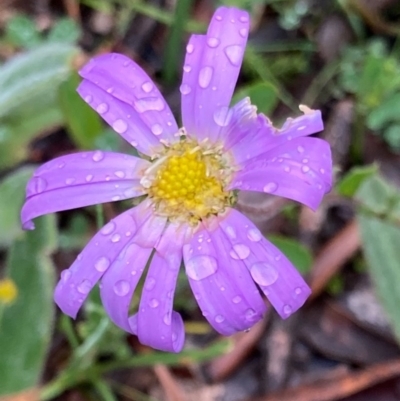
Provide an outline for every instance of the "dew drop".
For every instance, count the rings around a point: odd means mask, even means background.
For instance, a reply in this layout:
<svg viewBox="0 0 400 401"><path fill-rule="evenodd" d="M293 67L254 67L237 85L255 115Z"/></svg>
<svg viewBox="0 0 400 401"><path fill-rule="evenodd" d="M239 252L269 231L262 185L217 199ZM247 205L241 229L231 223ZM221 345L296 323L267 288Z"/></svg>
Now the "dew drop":
<svg viewBox="0 0 400 401"><path fill-rule="evenodd" d="M218 15L214 18L218 21L222 21L222 16Z"/></svg>
<svg viewBox="0 0 400 401"><path fill-rule="evenodd" d="M106 271L110 264L110 260L105 257L102 257L98 259L95 264L95 269L100 272L102 272Z"/></svg>
<svg viewBox="0 0 400 401"><path fill-rule="evenodd" d="M192 54L194 50L194 46L193 44L189 44L186 46L186 50L188 54Z"/></svg>
<svg viewBox="0 0 400 401"><path fill-rule="evenodd" d="M112 197L111 200L113 201L117 201L121 200L121 197L118 195L116 195Z"/></svg>
<svg viewBox="0 0 400 401"><path fill-rule="evenodd" d="M213 73L213 69L211 67L207 66L205 67L204 67L200 70L199 75L198 82L200 87L205 89L206 88L208 87L212 78Z"/></svg>
<svg viewBox="0 0 400 401"><path fill-rule="evenodd" d="M162 99L161 99L157 97L149 97L147 98L140 99L136 101L135 101L134 105L136 110L140 113L142 113L148 111L161 111L164 109L165 105Z"/></svg>
<svg viewBox="0 0 400 401"><path fill-rule="evenodd" d="M216 272L218 267L216 259L214 257L206 255L199 255L189 259L186 263L186 272L189 277L194 280L198 281L210 276Z"/></svg>
<svg viewBox="0 0 400 401"><path fill-rule="evenodd" d="M68 281L71 276L71 272L67 269L62 271L60 276L62 281L64 282L64 283Z"/></svg>
<svg viewBox="0 0 400 401"><path fill-rule="evenodd" d="M151 92L154 86L152 82L146 81L148 82L143 83L142 86L141 85L143 91L147 93Z"/></svg>
<svg viewBox="0 0 400 401"><path fill-rule="evenodd" d="M214 48L218 46L220 42L220 40L218 38L210 37L207 39L207 43L209 47Z"/></svg>
<svg viewBox="0 0 400 401"><path fill-rule="evenodd" d="M33 185L34 193L38 193L37 194L41 193L46 189L47 185L47 184L46 180L40 177L35 177L33 183Z"/></svg>
<svg viewBox="0 0 400 401"><path fill-rule="evenodd" d="M321 168L320 171L321 174L324 174L325 173L325 169Z"/></svg>
<svg viewBox="0 0 400 401"><path fill-rule="evenodd" d="M85 179L87 181L85 182L89 182L92 181L93 177L94 176L90 174L88 175L87 175Z"/></svg>
<svg viewBox="0 0 400 401"><path fill-rule="evenodd" d="M122 134L126 132L128 128L128 127L127 123L123 120L121 119L117 119L112 125L112 127L117 133Z"/></svg>
<svg viewBox="0 0 400 401"><path fill-rule="evenodd" d="M235 237L236 239L236 233L233 227L231 226L227 226L225 230L229 237L234 239Z"/></svg>
<svg viewBox="0 0 400 401"><path fill-rule="evenodd" d="M263 192L269 193L273 193L278 189L278 185L274 182L268 182L263 188Z"/></svg>
<svg viewBox="0 0 400 401"><path fill-rule="evenodd" d="M150 277L151 278L147 278L145 284L144 288L149 291L150 291L155 287L156 281L154 278Z"/></svg>
<svg viewBox="0 0 400 401"><path fill-rule="evenodd" d="M246 38L248 33L248 30L245 28L241 28L239 31L240 36L243 36L241 37Z"/></svg>
<svg viewBox="0 0 400 401"><path fill-rule="evenodd" d="M241 260L245 259L249 256L250 252L250 251L249 247L243 244L235 244L230 252L230 256L234 259L239 260L237 259Z"/></svg>
<svg viewBox="0 0 400 401"><path fill-rule="evenodd" d="M213 118L215 122L215 123L221 127L225 127L230 123L232 116L232 110L225 106L218 109L214 112Z"/></svg>
<svg viewBox="0 0 400 401"><path fill-rule="evenodd" d="M113 288L114 289L114 293L119 296L124 296L128 294L130 290L130 285L128 281L124 280L119 280L121 281L116 282Z"/></svg>
<svg viewBox="0 0 400 401"><path fill-rule="evenodd" d="M310 171L310 167L308 166L302 166L302 168L301 169L303 173L306 173Z"/></svg>
<svg viewBox="0 0 400 401"><path fill-rule="evenodd" d="M152 308L157 308L159 305L159 301L156 299L154 298L149 301L149 306Z"/></svg>
<svg viewBox="0 0 400 401"><path fill-rule="evenodd" d="M97 106L96 110L99 114L103 114L107 112L109 110L109 106L105 103L102 103Z"/></svg>
<svg viewBox="0 0 400 401"><path fill-rule="evenodd" d="M191 66L186 64L183 68L184 72L189 73L192 69L192 67Z"/></svg>
<svg viewBox="0 0 400 401"><path fill-rule="evenodd" d="M287 316L289 316L292 312L293 310L291 306L289 305L284 305L283 310L282 310L284 315Z"/></svg>
<svg viewBox="0 0 400 401"><path fill-rule="evenodd" d="M295 294L298 295L300 295L302 293L302 289L299 287L298 286L295 290Z"/></svg>
<svg viewBox="0 0 400 401"><path fill-rule="evenodd" d="M290 167L286 166L285 165L284 170L285 172L289 173L291 171Z"/></svg>
<svg viewBox="0 0 400 401"><path fill-rule="evenodd" d="M257 315L255 311L256 310L254 310L250 308L246 310L245 315L246 319L249 321L254 321L255 316Z"/></svg>
<svg viewBox="0 0 400 401"><path fill-rule="evenodd" d="M115 223L111 222L110 222L104 226L100 231L103 235L107 235L111 233L115 230L116 226Z"/></svg>
<svg viewBox="0 0 400 401"><path fill-rule="evenodd" d="M240 303L242 300L243 299L239 296L235 296L232 300L233 303L236 304Z"/></svg>
<svg viewBox="0 0 400 401"><path fill-rule="evenodd" d="M186 84L182 84L180 87L180 90L181 94L186 95L190 93L191 92L191 88L190 86Z"/></svg>
<svg viewBox="0 0 400 401"><path fill-rule="evenodd" d="M218 323L222 323L225 319L222 315L217 315L215 318L215 322Z"/></svg>
<svg viewBox="0 0 400 401"><path fill-rule="evenodd" d="M262 238L262 236L259 230L255 228L252 228L247 231L247 236L249 240L253 242L257 242L261 240Z"/></svg>
<svg viewBox="0 0 400 401"><path fill-rule="evenodd" d="M66 179L65 183L68 185L70 185L74 183L75 182L75 178L70 178Z"/></svg>
<svg viewBox="0 0 400 401"><path fill-rule="evenodd" d="M238 19L242 22L245 23L249 21L248 17L243 15Z"/></svg>
<svg viewBox="0 0 400 401"><path fill-rule="evenodd" d="M163 131L163 129L161 125L159 124L154 124L151 128L152 133L155 135L160 135Z"/></svg>
<svg viewBox="0 0 400 401"><path fill-rule="evenodd" d="M276 269L271 265L265 262L257 262L250 267L250 273L254 281L258 284L262 286L268 286L273 284L278 280L279 275Z"/></svg>
<svg viewBox="0 0 400 401"><path fill-rule="evenodd" d="M305 164L309 162L310 161L306 158L305 158L301 161Z"/></svg>
<svg viewBox="0 0 400 401"><path fill-rule="evenodd" d="M226 47L224 51L231 64L235 66L240 66L242 60L243 50L242 46L238 45L233 45Z"/></svg>
<svg viewBox="0 0 400 401"><path fill-rule="evenodd" d="M168 314L165 314L163 318L163 320L164 324L169 325L167 326L171 325L171 316L168 312Z"/></svg>
<svg viewBox="0 0 400 401"><path fill-rule="evenodd" d="M116 243L120 241L121 237L119 234L114 234L111 238L111 242Z"/></svg>
<svg viewBox="0 0 400 401"><path fill-rule="evenodd" d="M101 151L95 151L92 157L92 159L93 161L98 162L104 159L104 153Z"/></svg>
<svg viewBox="0 0 400 401"><path fill-rule="evenodd" d="M84 97L85 102L90 104L92 102L93 98L91 95L88 95Z"/></svg>
<svg viewBox="0 0 400 401"><path fill-rule="evenodd" d="M113 173L116 175L114 176L117 176L119 178L124 178L125 176L125 172L123 171L117 171Z"/></svg>
<svg viewBox="0 0 400 401"><path fill-rule="evenodd" d="M77 287L78 292L82 294L88 294L91 289L92 286L90 281L88 280L83 280Z"/></svg>
<svg viewBox="0 0 400 401"><path fill-rule="evenodd" d="M303 146L299 146L298 145L297 150L299 153L303 153L305 150Z"/></svg>

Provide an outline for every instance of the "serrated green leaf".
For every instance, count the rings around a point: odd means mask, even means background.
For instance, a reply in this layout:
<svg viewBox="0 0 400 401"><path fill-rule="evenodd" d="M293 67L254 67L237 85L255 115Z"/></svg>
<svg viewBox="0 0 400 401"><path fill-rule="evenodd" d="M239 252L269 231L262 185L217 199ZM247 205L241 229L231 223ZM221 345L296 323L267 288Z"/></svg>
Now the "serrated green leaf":
<svg viewBox="0 0 400 401"><path fill-rule="evenodd" d="M49 42L64 43L68 43L72 44L77 42L81 36L81 32L79 27L77 23L73 19L69 18L62 18L56 22L49 33L47 39Z"/></svg>
<svg viewBox="0 0 400 401"><path fill-rule="evenodd" d="M362 183L367 179L378 172L378 167L375 163L371 165L363 166L361 167L357 166L352 168L339 182L336 187L338 193L343 196L349 197L353 197L359 188Z"/></svg>
<svg viewBox="0 0 400 401"><path fill-rule="evenodd" d="M278 235L269 235L268 238L276 247L280 249L299 271L300 273L305 274L309 272L313 261L312 255L309 249L304 246L294 239Z"/></svg>
<svg viewBox="0 0 400 401"><path fill-rule="evenodd" d="M5 32L7 40L12 44L19 47L28 48L32 48L38 46L42 42L42 38L37 29L35 22L30 18L26 16L22 15L16 15L8 21L5 28Z"/></svg>
<svg viewBox="0 0 400 401"><path fill-rule="evenodd" d="M78 50L72 46L64 44L45 45L10 60L0 68L0 167L10 166L26 157L28 143L37 135L63 122L63 118L57 100L57 93L59 85L69 76L72 68L72 59Z"/></svg>
<svg viewBox="0 0 400 401"><path fill-rule="evenodd" d="M36 230L26 233L14 243L10 249L7 260L6 276L13 280L18 290L17 300L10 306L5 306L0 322L0 378L0 395L12 394L36 387L41 376L52 331L54 310L52 295L54 284L54 269L49 255L55 250L57 237L55 220L54 216L50 215L39 218L36 223Z"/></svg>
<svg viewBox="0 0 400 401"><path fill-rule="evenodd" d="M278 98L276 88L271 84L267 82L257 82L257 83L242 87L239 91L236 92L233 98L232 103L234 104L246 97L250 97L251 103L257 107L259 113L271 114L278 102Z"/></svg>
<svg viewBox="0 0 400 401"><path fill-rule="evenodd" d="M68 79L60 85L58 97L59 101L68 130L72 138L78 147L84 149L93 149L95 144L96 138L98 138L103 131L102 124L99 115L87 105L78 94L76 90L80 82L79 74L73 73Z"/></svg>
<svg viewBox="0 0 400 401"><path fill-rule="evenodd" d="M395 335L400 343L400 316L399 312L400 296L399 288L400 282L400 269L399 265L400 255L400 227L378 218L366 215L361 212L358 216L359 225L363 246L363 250L379 297L393 327Z"/></svg>
<svg viewBox="0 0 400 401"><path fill-rule="evenodd" d="M24 167L5 177L0 183L0 191L1 195L0 200L0 248L11 245L16 238L22 234L20 219L20 210L24 200L26 183L31 176L34 169L31 167Z"/></svg>

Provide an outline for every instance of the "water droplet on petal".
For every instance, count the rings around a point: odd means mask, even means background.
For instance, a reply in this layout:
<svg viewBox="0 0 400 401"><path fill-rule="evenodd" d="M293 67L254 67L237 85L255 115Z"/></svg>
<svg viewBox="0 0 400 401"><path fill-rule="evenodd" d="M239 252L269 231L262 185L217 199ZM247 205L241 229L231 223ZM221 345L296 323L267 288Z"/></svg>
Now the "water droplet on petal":
<svg viewBox="0 0 400 401"><path fill-rule="evenodd" d="M102 103L97 106L96 110L99 114L103 114L107 112L109 110L109 106L105 103Z"/></svg>
<svg viewBox="0 0 400 401"><path fill-rule="evenodd" d="M149 301L149 306L152 308L157 308L159 305L159 301L156 299L154 298Z"/></svg>
<svg viewBox="0 0 400 401"><path fill-rule="evenodd" d="M154 124L151 128L152 133L155 135L160 135L163 131L163 129L161 125L159 124Z"/></svg>
<svg viewBox="0 0 400 401"><path fill-rule="evenodd" d="M220 40L218 38L210 37L207 39L207 43L209 47L214 48L218 46L220 42Z"/></svg>
<svg viewBox="0 0 400 401"><path fill-rule="evenodd" d="M242 300L243 299L239 296L235 296L232 300L233 303L236 304L240 303Z"/></svg>
<svg viewBox="0 0 400 401"><path fill-rule="evenodd" d="M101 151L95 151L92 157L92 159L93 161L98 162L104 159L104 153Z"/></svg>
<svg viewBox="0 0 400 401"><path fill-rule="evenodd" d="M47 185L47 184L46 180L40 177L35 177L33 180L33 187L34 193L38 193L37 194L41 193L46 189Z"/></svg>
<svg viewBox="0 0 400 401"><path fill-rule="evenodd" d="M111 238L111 242L116 243L120 241L121 237L119 234L114 234Z"/></svg>
<svg viewBox="0 0 400 401"><path fill-rule="evenodd" d="M233 227L231 226L227 226L225 230L229 237L234 239L235 237L236 239L236 233Z"/></svg>
<svg viewBox="0 0 400 401"><path fill-rule="evenodd" d="M150 277L148 279L147 277L144 288L149 291L150 291L155 287L156 281L154 278Z"/></svg>
<svg viewBox="0 0 400 401"><path fill-rule="evenodd" d="M191 71L192 67L189 65L184 65L183 69L185 73L186 72L187 73Z"/></svg>
<svg viewBox="0 0 400 401"><path fill-rule="evenodd" d="M257 314L256 314L255 310L254 310L250 308L246 310L245 315L246 319L249 321L254 321Z"/></svg>
<svg viewBox="0 0 400 401"><path fill-rule="evenodd" d="M218 21L222 21L222 16L218 15L214 18Z"/></svg>
<svg viewBox="0 0 400 401"><path fill-rule="evenodd" d="M289 166L285 166L284 169L285 172L289 173L291 170Z"/></svg>
<svg viewBox="0 0 400 401"><path fill-rule="evenodd" d="M92 102L93 98L91 95L88 95L84 97L85 102L90 104Z"/></svg>
<svg viewBox="0 0 400 401"><path fill-rule="evenodd" d="M303 173L306 173L310 171L310 167L308 166L302 166L302 168L301 169Z"/></svg>
<svg viewBox="0 0 400 401"><path fill-rule="evenodd" d="M307 163L310 161L306 158L305 158L301 161L306 164Z"/></svg>
<svg viewBox="0 0 400 401"><path fill-rule="evenodd" d="M87 175L85 179L87 183L88 182L92 181L93 177L93 175Z"/></svg>
<svg viewBox="0 0 400 401"><path fill-rule="evenodd" d="M147 93L151 92L154 86L153 83L148 81L148 82L143 83L142 86L142 90Z"/></svg>
<svg viewBox="0 0 400 401"><path fill-rule="evenodd" d="M246 38L248 33L248 29L244 28L243 28L239 30L239 34L244 38Z"/></svg>
<svg viewBox="0 0 400 401"><path fill-rule="evenodd" d="M235 244L230 252L230 256L234 259L238 260L238 259L242 260L247 258L249 256L250 252L250 251L249 247L243 244Z"/></svg>
<svg viewBox="0 0 400 401"><path fill-rule="evenodd" d="M119 280L121 281L116 282L113 289L114 289L114 293L119 296L124 296L128 294L130 290L130 285L128 281L124 280Z"/></svg>
<svg viewBox="0 0 400 401"><path fill-rule="evenodd" d="M137 112L142 113L148 111L162 111L165 107L163 100L157 97L147 97L149 98L138 99L138 100L134 102L135 110L136 108Z"/></svg>
<svg viewBox="0 0 400 401"><path fill-rule="evenodd" d="M284 305L283 310L282 310L284 315L287 316L289 316L292 312L293 310L291 306L289 305Z"/></svg>
<svg viewBox="0 0 400 401"><path fill-rule="evenodd" d="M259 230L255 228L248 229L247 236L250 241L257 242L261 240L262 239L262 235Z"/></svg>
<svg viewBox="0 0 400 401"><path fill-rule="evenodd" d="M249 21L249 18L246 16L241 16L240 19L241 22L245 23Z"/></svg>
<svg viewBox="0 0 400 401"><path fill-rule="evenodd" d="M167 325L169 325L167 326L171 325L171 316L168 312L168 314L165 314L163 318L163 322Z"/></svg>
<svg viewBox="0 0 400 401"><path fill-rule="evenodd" d="M235 66L240 66L242 60L243 50L242 46L238 45L233 45L226 47L224 51L230 62Z"/></svg>
<svg viewBox="0 0 400 401"><path fill-rule="evenodd" d="M114 222L110 222L104 226L100 231L103 235L107 235L113 232L114 231L116 226Z"/></svg>
<svg viewBox="0 0 400 401"><path fill-rule="evenodd" d="M110 266L110 262L108 258L104 257L102 257L98 259L95 264L95 269L100 272L102 272L106 271L109 266Z"/></svg>
<svg viewBox="0 0 400 401"><path fill-rule="evenodd" d="M60 276L62 281L64 282L64 283L68 281L71 276L71 272L67 269L62 271Z"/></svg>
<svg viewBox="0 0 400 401"><path fill-rule="evenodd" d="M123 171L117 171L113 173L116 175L114 176L117 176L119 178L124 178L125 176L125 172Z"/></svg>
<svg viewBox="0 0 400 401"><path fill-rule="evenodd" d="M194 45L193 44L189 44L186 46L186 50L188 54L189 54L193 53L194 49Z"/></svg>
<svg viewBox="0 0 400 401"><path fill-rule="evenodd" d="M207 88L209 85L212 78L213 73L213 69L211 67L207 66L205 67L204 67L200 70L199 75L198 82L201 88Z"/></svg>
<svg viewBox="0 0 400 401"><path fill-rule="evenodd" d="M274 284L277 280L279 276L278 271L271 265L267 263L263 262L257 262L250 267L250 273L254 281L258 284L262 286L268 286Z"/></svg>
<svg viewBox="0 0 400 401"><path fill-rule="evenodd" d="M222 315L217 315L215 318L215 322L218 323L222 323L225 319Z"/></svg>
<svg viewBox="0 0 400 401"><path fill-rule="evenodd" d="M194 280L201 280L213 274L217 271L218 265L216 260L214 257L206 255L199 255L189 259L186 263L186 272L189 277Z"/></svg>
<svg viewBox="0 0 400 401"><path fill-rule="evenodd" d="M215 123L221 127L225 127L230 123L232 116L232 110L225 106L220 108L215 111L213 116Z"/></svg>
<svg viewBox="0 0 400 401"><path fill-rule="evenodd" d="M75 178L70 178L66 179L65 183L68 185L70 185L74 183L75 182Z"/></svg>
<svg viewBox="0 0 400 401"><path fill-rule="evenodd" d="M122 134L127 131L128 127L127 123L123 120L121 119L117 119L112 125L112 127L117 133Z"/></svg>
<svg viewBox="0 0 400 401"><path fill-rule="evenodd" d="M92 287L91 282L88 280L83 280L77 287L78 292L82 294L88 294Z"/></svg>
<svg viewBox="0 0 400 401"><path fill-rule="evenodd" d="M303 153L305 150L303 146L299 146L298 145L297 150L299 153Z"/></svg>
<svg viewBox="0 0 400 401"><path fill-rule="evenodd" d="M186 95L190 93L191 92L191 88L190 86L186 84L182 84L180 87L180 90L181 94Z"/></svg>
<svg viewBox="0 0 400 401"><path fill-rule="evenodd" d="M324 174L325 173L325 169L321 168L320 171L321 174Z"/></svg>
<svg viewBox="0 0 400 401"><path fill-rule="evenodd" d="M267 183L263 188L263 191L267 193L273 193L278 189L278 185L274 182L269 182L271 183Z"/></svg>
<svg viewBox="0 0 400 401"><path fill-rule="evenodd" d="M295 294L298 295L300 295L302 293L302 289L299 287L298 286L295 290Z"/></svg>

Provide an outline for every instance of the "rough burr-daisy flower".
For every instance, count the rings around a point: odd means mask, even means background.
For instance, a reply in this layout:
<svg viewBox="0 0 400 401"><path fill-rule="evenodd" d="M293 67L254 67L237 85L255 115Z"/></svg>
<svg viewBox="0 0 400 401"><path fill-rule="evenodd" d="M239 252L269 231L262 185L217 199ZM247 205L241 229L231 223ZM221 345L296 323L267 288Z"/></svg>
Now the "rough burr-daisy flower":
<svg viewBox="0 0 400 401"><path fill-rule="evenodd" d="M121 54L104 54L93 59L79 72L83 79L78 91L85 101L102 116L107 123L142 154L143 158L100 150L63 156L45 164L37 170L27 186L27 199L22 211L23 227L34 229L32 219L43 214L100 203L146 196L139 205L126 211L108 223L95 235L70 268L63 272L55 291L55 300L64 313L75 317L91 289L101 278L100 293L105 309L115 324L138 337L141 342L158 349L179 352L184 344L184 326L181 316L173 310L173 295L182 258L191 288L204 316L218 332L227 335L250 328L261 319L265 311L263 292L280 315L285 319L302 306L310 293L310 289L286 257L266 240L254 224L233 208L238 190L258 191L282 196L299 201L315 209L331 185L332 167L329 144L321 139L305 137L323 129L320 112L301 106L302 116L287 120L281 129L275 129L265 115L258 114L247 98L230 108L230 102L238 76L249 31L249 17L245 11L222 7L215 12L206 35L192 35L187 46L181 87L183 128L179 128L169 108L155 85L137 64ZM130 311L132 295L147 265L148 269L137 313Z"/></svg>

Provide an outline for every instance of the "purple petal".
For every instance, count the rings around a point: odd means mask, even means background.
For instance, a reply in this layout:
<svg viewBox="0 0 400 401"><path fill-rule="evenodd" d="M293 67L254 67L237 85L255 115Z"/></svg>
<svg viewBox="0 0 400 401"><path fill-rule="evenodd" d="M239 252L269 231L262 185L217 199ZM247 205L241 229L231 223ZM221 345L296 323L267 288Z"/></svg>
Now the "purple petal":
<svg viewBox="0 0 400 401"><path fill-rule="evenodd" d="M173 311L173 297L182 257L182 247L187 235L191 231L189 227L181 225L170 224L164 233L159 244L155 246L157 250L152 259L146 279L143 290L136 320L138 337L140 342L154 348L169 352L180 352L183 348L185 336L183 320L179 314Z"/></svg>
<svg viewBox="0 0 400 401"><path fill-rule="evenodd" d="M303 305L310 294L311 290L298 272L285 256L274 246L264 238L254 224L238 211L231 209L225 219L220 222L220 226L225 232L225 234L231 244L231 248L228 252L232 261L240 260L244 262L249 270L252 277L262 290L282 318L286 318L299 309Z"/></svg>
<svg viewBox="0 0 400 401"><path fill-rule="evenodd" d="M85 79L92 82L104 91L108 92L115 98L134 107L136 114L151 131L159 138L173 143L180 139L174 135L178 132L178 127L170 109L156 86L142 68L129 58L121 54L114 53L110 53L95 57L80 71L80 75Z"/></svg>
<svg viewBox="0 0 400 401"><path fill-rule="evenodd" d="M330 147L326 141L315 138L297 138L265 153L247 164L244 169L238 172L230 186L232 188L269 193L298 201L315 210L320 203L324 194L330 190L332 183L332 163Z"/></svg>
<svg viewBox="0 0 400 401"><path fill-rule="evenodd" d="M194 295L204 315L211 325L221 334L230 335L238 331L248 329L261 319L265 311L265 305L243 262L239 260L232 260L227 252L227 242L220 229L210 232L201 228L194 236L188 245L184 245L184 256L186 272Z"/></svg>
<svg viewBox="0 0 400 401"><path fill-rule="evenodd" d="M130 323L132 317L129 317L129 308L133 294L135 290L152 252L154 246L159 240L166 223L166 219L153 215L152 207L148 205L144 212L139 213L135 213L134 217L133 225L137 227L136 231L119 256L108 270L102 279L100 290L101 299L104 307L113 322L121 328L128 332L135 333L132 329ZM153 240L148 242L147 247L137 243L138 235L146 235ZM153 223L157 219L157 225ZM157 226L156 230L153 228Z"/></svg>
<svg viewBox="0 0 400 401"><path fill-rule="evenodd" d="M90 81L83 80L77 90L81 97L120 135L133 146L143 153L149 155L154 154L161 145L160 139L153 134L148 126L143 121L133 107L117 99L100 88Z"/></svg>
<svg viewBox="0 0 400 401"><path fill-rule="evenodd" d="M229 106L239 73L248 36L249 24L249 17L247 12L234 8L221 7L216 10L210 23L206 37L196 36L192 37L186 49L187 50L184 67L184 74L181 88L182 96L182 114L183 124L190 136L195 136L201 140L207 138L214 142L218 139L221 129L229 124L231 116Z"/></svg>
<svg viewBox="0 0 400 401"><path fill-rule="evenodd" d="M59 157L41 166L27 184L27 199L21 211L22 224L25 229L34 229L32 219L45 214L101 203L127 199L144 194L140 181L143 172L151 163L133 156L110 152L94 151L80 153Z"/></svg>
<svg viewBox="0 0 400 401"><path fill-rule="evenodd" d="M68 270L64 270L61 275L61 278L55 289L54 297L55 301L62 311L73 318L75 318L84 301L93 287L108 269L134 234L136 230L134 216L138 213L143 213L143 204L127 211L118 216L103 227L90 241Z"/></svg>
<svg viewBox="0 0 400 401"><path fill-rule="evenodd" d="M288 118L282 128L278 129L274 127L269 119L262 114L258 115L257 120L253 120L253 128L245 130L240 128L232 135L236 140L232 141L229 137L225 144L225 149L232 152L237 164L242 165L280 145L287 144L292 140L296 138L306 136L323 130L323 125L320 110L310 110L305 106L301 106L301 110L306 113L302 116L298 117L294 119Z"/></svg>

